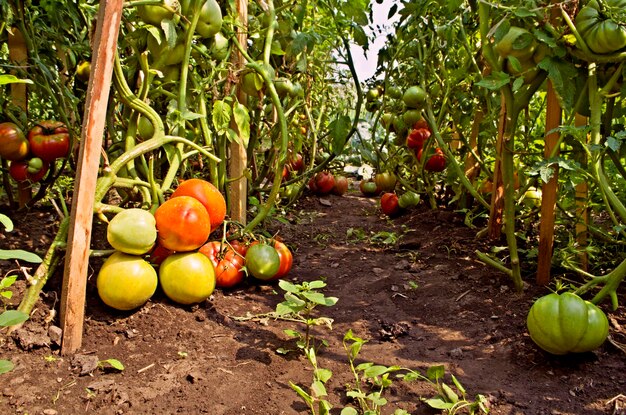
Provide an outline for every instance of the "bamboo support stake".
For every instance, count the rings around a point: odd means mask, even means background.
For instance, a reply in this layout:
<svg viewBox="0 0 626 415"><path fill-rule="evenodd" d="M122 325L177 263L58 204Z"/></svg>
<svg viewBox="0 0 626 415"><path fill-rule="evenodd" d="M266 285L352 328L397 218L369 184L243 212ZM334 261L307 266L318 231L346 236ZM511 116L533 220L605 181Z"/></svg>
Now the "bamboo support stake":
<svg viewBox="0 0 626 415"><path fill-rule="evenodd" d="M488 224L488 234L490 239L496 239L500 238L502 230L504 205L504 187L502 171L502 154L504 150L504 133L506 129L507 114L506 101L503 94L501 97L501 110L499 120L497 141L496 144L496 159L494 164L493 179L490 214Z"/></svg>
<svg viewBox="0 0 626 415"><path fill-rule="evenodd" d="M230 215L231 219L245 225L246 223L247 199L247 180L244 174L247 166L247 149L240 141L233 141L229 147L230 154L229 161L229 176L232 180L229 186L229 199ZM245 48L247 44L247 30L248 8L247 0L237 0L237 7L239 23L239 27L236 34L238 42ZM245 60L242 54L239 50L235 50L233 59L234 67L238 69L242 68L245 64ZM246 103L246 95L238 86L237 97L240 103Z"/></svg>
<svg viewBox="0 0 626 415"><path fill-rule="evenodd" d="M94 47L91 71L87 94L73 199L62 289L61 308L61 324L63 331L61 354L72 354L81 347L85 304L87 274L93 215L95 189L106 118L106 112L111 84L115 54L122 11L123 0L101 0L94 40Z"/></svg>
<svg viewBox="0 0 626 415"><path fill-rule="evenodd" d="M558 167L554 167L555 171L552 177L548 182L543 184L542 189L541 218L539 230L539 247L536 283L540 285L547 285L550 280L550 272L554 238L555 216L556 201L558 188ZM561 124L562 112L555 92L551 82L548 81L546 118L546 132L550 131L556 128ZM545 141L544 156L547 158L558 154L558 148L559 134L554 132L547 135Z"/></svg>
<svg viewBox="0 0 626 415"><path fill-rule="evenodd" d="M28 50L22 33L19 29L14 27L8 34L9 60L17 66L26 67L28 58ZM13 83L10 88L12 101L15 106L20 108L27 114L28 106L27 84L21 83ZM18 204L19 208L23 208L32 198L32 190L31 183L27 182L17 182L18 200Z"/></svg>
<svg viewBox="0 0 626 415"><path fill-rule="evenodd" d="M587 246L588 242L588 226L589 222L588 199L588 184L586 181L578 184L575 188L576 212L576 216L577 220L575 228L576 240L579 247L583 248ZM586 252L580 252L579 256L580 266L581 269L587 271L588 269L588 256ZM583 126L587 124L587 117L577 114L575 115L575 126ZM581 151L581 164L586 164L586 155Z"/></svg>

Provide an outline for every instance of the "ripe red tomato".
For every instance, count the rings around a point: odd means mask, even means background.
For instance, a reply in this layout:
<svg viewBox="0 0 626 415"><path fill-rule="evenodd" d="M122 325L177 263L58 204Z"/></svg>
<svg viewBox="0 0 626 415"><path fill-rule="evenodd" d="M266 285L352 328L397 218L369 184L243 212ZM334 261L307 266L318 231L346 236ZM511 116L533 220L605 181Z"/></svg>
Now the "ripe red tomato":
<svg viewBox="0 0 626 415"><path fill-rule="evenodd" d="M321 195L325 195L331 192L335 184L335 179L332 173L327 171L323 171L318 173L313 177L312 177L308 184L310 189L316 194Z"/></svg>
<svg viewBox="0 0 626 415"><path fill-rule="evenodd" d="M298 153L293 156L289 163L289 169L295 172L302 173L304 170L304 162L302 154Z"/></svg>
<svg viewBox="0 0 626 415"><path fill-rule="evenodd" d="M9 167L9 174L15 181L20 182L29 181L35 183L40 181L47 174L49 167L49 163L38 158L33 158L29 160L12 161Z"/></svg>
<svg viewBox="0 0 626 415"><path fill-rule="evenodd" d="M154 265L159 265L169 256L174 253L174 252L162 246L161 244L157 243L149 255L149 262Z"/></svg>
<svg viewBox="0 0 626 415"><path fill-rule="evenodd" d="M277 273L269 280L276 280L283 277L288 274L293 264L293 254L289 249L283 242L279 241L275 241L273 246L278 253L280 261L280 265Z"/></svg>
<svg viewBox="0 0 626 415"><path fill-rule="evenodd" d="M431 134L430 130L423 128L414 128L407 137L406 143L407 147L413 149L417 149L422 148L423 145L430 136Z"/></svg>
<svg viewBox="0 0 626 415"><path fill-rule="evenodd" d="M335 184L332 190L332 193L336 195L341 196L347 192L349 186L349 182L347 178L344 176L339 175L335 177Z"/></svg>
<svg viewBox="0 0 626 415"><path fill-rule="evenodd" d="M29 144L21 129L16 124L9 122L0 123L0 157L6 160L15 161L23 160L29 154Z"/></svg>
<svg viewBox="0 0 626 415"><path fill-rule="evenodd" d="M245 256L250 245L247 241L233 240L229 241L230 247L242 256L245 257Z"/></svg>
<svg viewBox="0 0 626 415"><path fill-rule="evenodd" d="M154 214L158 233L158 241L165 248L176 252L191 251L196 249L203 245L207 240L211 231L211 225L209 215L206 209L202 203L193 197L189 196L181 196L171 198L158 207Z"/></svg>
<svg viewBox="0 0 626 415"><path fill-rule="evenodd" d="M217 287L228 288L235 286L241 283L245 277L245 273L242 269L245 263L245 258L235 251L227 244L223 244L219 241L210 241L202 246L198 251L207 256L211 261L214 267Z"/></svg>
<svg viewBox="0 0 626 415"><path fill-rule="evenodd" d="M399 201L398 196L394 193L384 193L381 197L381 209L386 216L392 217L400 213L401 209L399 205Z"/></svg>
<svg viewBox="0 0 626 415"><path fill-rule="evenodd" d="M70 147L70 138L68 129L62 122L54 121L39 121L28 133L28 140L30 145L31 153L45 161L52 161L58 158L67 157Z"/></svg>
<svg viewBox="0 0 626 415"><path fill-rule="evenodd" d="M446 166L446 160L443 151L439 148L437 148L432 156L425 162L424 168L426 171L435 172L440 172L444 170Z"/></svg>
<svg viewBox="0 0 626 415"><path fill-rule="evenodd" d="M201 179L193 179L182 181L173 193L171 197L173 198L181 196L190 196L198 200L203 204L209 215L212 231L219 227L224 221L226 214L226 204L224 196L221 193L212 183Z"/></svg>

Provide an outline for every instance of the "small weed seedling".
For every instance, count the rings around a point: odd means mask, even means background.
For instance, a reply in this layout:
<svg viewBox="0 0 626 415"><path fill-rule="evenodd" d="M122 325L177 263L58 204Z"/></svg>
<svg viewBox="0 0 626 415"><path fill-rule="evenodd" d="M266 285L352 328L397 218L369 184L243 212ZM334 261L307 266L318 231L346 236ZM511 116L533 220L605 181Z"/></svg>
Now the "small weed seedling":
<svg viewBox="0 0 626 415"><path fill-rule="evenodd" d="M303 333L296 330L288 329L283 331L288 335L296 340L296 345L299 350L305 351L314 345L311 329L315 326L325 326L330 330L332 330L333 319L327 317L315 316L313 311L319 306L323 306L327 307L334 306L339 299L335 297L328 297L319 291L327 285L324 281L319 280L298 284L294 284L284 280L279 280L278 284L281 289L285 291L284 298L285 300L277 305L275 311L257 315L251 315L244 317L234 317L233 320L240 321L268 318L277 319L303 324L305 328ZM276 351L282 354L286 354L292 350L281 348ZM328 343L324 340L319 340L323 346Z"/></svg>
<svg viewBox="0 0 626 415"><path fill-rule="evenodd" d="M318 367L316 354L314 348L309 348L304 350L305 353L314 370L313 373L313 381L308 392L301 387L291 382L290 383L291 388L302 398L309 407L311 415L328 415L332 406L328 400L324 399L327 395L325 384L332 376L332 372L330 370L321 368Z"/></svg>
<svg viewBox="0 0 626 415"><path fill-rule="evenodd" d="M103 370L109 367L119 371L123 371L125 368L124 366L119 360L111 358L111 359L102 360L98 362L98 368Z"/></svg>

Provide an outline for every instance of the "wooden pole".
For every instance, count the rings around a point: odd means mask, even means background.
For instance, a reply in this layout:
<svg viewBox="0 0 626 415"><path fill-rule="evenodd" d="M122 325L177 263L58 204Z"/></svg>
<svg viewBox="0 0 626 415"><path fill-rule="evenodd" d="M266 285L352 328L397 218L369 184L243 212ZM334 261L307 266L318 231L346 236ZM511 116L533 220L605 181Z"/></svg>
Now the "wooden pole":
<svg viewBox="0 0 626 415"><path fill-rule="evenodd" d="M87 274L93 215L95 189L102 145L108 100L111 86L113 67L122 12L123 0L101 0L96 28L90 80L88 86L84 118L78 160L69 231L62 290L61 307L61 324L63 331L63 337L61 350L62 354L71 354L81 347L85 304Z"/></svg>
<svg viewBox="0 0 626 415"><path fill-rule="evenodd" d="M247 199L247 180L244 174L247 166L247 156L246 147L239 142L233 141L229 146L230 157L229 158L229 177L233 180L229 186L229 199L230 215L231 219L245 225L246 223ZM246 0L237 0L237 8L239 23L240 27L236 35L239 43L245 48L247 44L247 31L248 5ZM242 68L245 64L245 59L239 51L235 49L233 59L234 67L238 69ZM246 95L238 86L237 97L240 103L246 103Z"/></svg>
<svg viewBox="0 0 626 415"><path fill-rule="evenodd" d="M506 125L506 102L503 94L501 97L501 110L499 118L498 133L496 145L496 159L494 164L492 192L490 210L490 214L488 224L488 235L490 239L496 239L500 238L502 230L504 205L504 187L502 171L502 154L504 150L504 133Z"/></svg>
<svg viewBox="0 0 626 415"><path fill-rule="evenodd" d="M588 200L588 183L585 181L576 185L575 189L576 211L576 216L577 220L575 228L576 240L579 247L583 248L587 246L588 242L588 225L589 221ZM580 268L586 271L588 268L588 256L586 252L579 253ZM587 124L587 117L577 114L575 115L575 126L582 126ZM582 165L586 165L587 162L585 153L581 151L579 161Z"/></svg>
<svg viewBox="0 0 626 415"><path fill-rule="evenodd" d="M8 34L9 59L14 65L26 68L28 57L28 51L23 34L18 28L14 27ZM28 101L27 84L19 83L13 83L10 88L12 101L15 106L21 108L26 114L28 111ZM17 182L18 202L19 208L23 208L32 198L32 187L30 182Z"/></svg>
<svg viewBox="0 0 626 415"><path fill-rule="evenodd" d="M550 272L554 238L555 214L556 202L558 186L558 168L556 167L552 177L548 182L543 184L542 191L541 218L539 232L539 244L538 263L536 279L536 283L540 285L547 285L550 280ZM561 123L562 111L552 84L548 80L546 123L546 132L550 131L558 127ZM544 155L547 159L553 155L558 155L558 147L559 133L553 132L546 136L544 151Z"/></svg>

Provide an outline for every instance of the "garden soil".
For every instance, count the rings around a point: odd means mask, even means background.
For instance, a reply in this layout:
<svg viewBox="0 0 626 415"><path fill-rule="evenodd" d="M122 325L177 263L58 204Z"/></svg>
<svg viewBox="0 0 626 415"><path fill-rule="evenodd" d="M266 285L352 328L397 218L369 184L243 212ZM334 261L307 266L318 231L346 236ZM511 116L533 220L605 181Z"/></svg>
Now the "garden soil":
<svg viewBox="0 0 626 415"><path fill-rule="evenodd" d="M466 227L463 215L444 209L432 210L423 205L390 220L380 213L377 198L365 198L353 189L346 196L305 197L284 215L285 223L276 221L265 224L269 232L280 235L294 253L295 261L287 280L295 284L319 280L328 284L320 292L339 299L334 306L314 308L313 316L332 319L332 328L322 324L312 329L312 341L318 345L317 366L333 373L325 384L332 414L339 414L344 407L359 405L347 392L358 386L343 344L348 331L365 342L354 364L366 363L404 368L390 376L378 413L388 415L401 408L412 414L438 414L423 401L438 394L432 384L423 380L405 381L394 376L411 371L425 375L430 367L443 365L446 385L453 385L452 374L465 389L465 399L472 403L480 393L484 397L491 414L514 415L571 414L626 414L626 326L625 297L622 289L618 311L611 311L608 302L601 305L611 321L610 340L594 352L570 356L551 356L536 347L526 332L526 315L533 301L550 290L535 285L532 268L526 267L524 292L516 293L509 278L477 260L475 251L488 252L493 245L506 245L475 238L480 228ZM250 282L231 290L216 290L209 300L196 306L180 306L169 301L159 290L146 305L133 312L118 312L103 305L94 287L100 261L94 258L90 265L82 347L73 355L59 354L59 304L62 269L49 281L29 321L9 336L2 336L0 358L13 360L15 370L0 376L0 414L165 414L262 415L311 414L311 410L290 385L295 383L308 392L314 377L313 366L284 330L305 331L302 324L268 316L283 299L284 291L277 285ZM58 223L55 211L39 210L11 214L16 230L0 235L0 249L27 249L43 254L55 234ZM95 226L92 248L108 249L101 223ZM15 293L8 306L18 303L25 285L23 277L12 289ZM0 262L2 275L17 267L13 261ZM358 384L364 393L371 393L373 385L362 379ZM125 368L120 371L110 366L109 359L117 359Z"/></svg>

